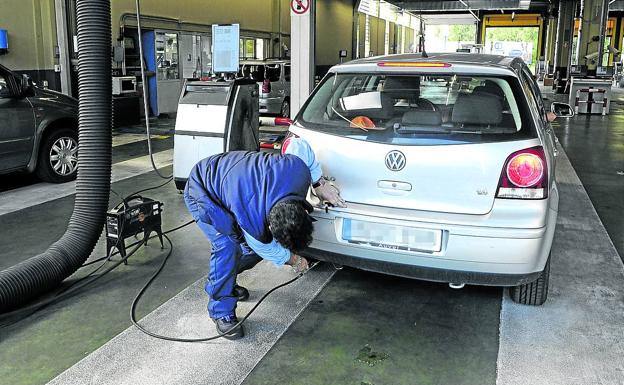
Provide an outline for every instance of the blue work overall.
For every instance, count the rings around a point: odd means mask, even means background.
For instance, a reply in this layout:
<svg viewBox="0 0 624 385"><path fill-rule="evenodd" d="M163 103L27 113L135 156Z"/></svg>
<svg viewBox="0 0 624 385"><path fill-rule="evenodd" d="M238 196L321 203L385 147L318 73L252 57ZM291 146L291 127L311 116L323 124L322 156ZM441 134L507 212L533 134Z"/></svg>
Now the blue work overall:
<svg viewBox="0 0 624 385"><path fill-rule="evenodd" d="M237 274L254 266L262 259L246 245L241 229L260 242L267 243L273 241L268 226L268 218L271 208L281 201L304 201L311 181L310 171L304 162L295 155L280 155L252 152L231 152L213 156L199 162L192 170L185 189L184 196L187 207L200 228L208 238L212 245L208 278L205 289L210 298L208 305L208 311L211 318L216 319L235 314L237 300L234 293Z"/></svg>

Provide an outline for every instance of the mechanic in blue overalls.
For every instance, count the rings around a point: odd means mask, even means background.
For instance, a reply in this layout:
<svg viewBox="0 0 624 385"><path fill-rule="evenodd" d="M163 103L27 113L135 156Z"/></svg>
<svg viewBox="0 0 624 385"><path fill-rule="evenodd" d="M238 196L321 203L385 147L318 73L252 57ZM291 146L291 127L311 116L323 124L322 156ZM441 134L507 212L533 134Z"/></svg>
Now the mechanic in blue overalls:
<svg viewBox="0 0 624 385"><path fill-rule="evenodd" d="M285 143L281 154L239 151L215 155L201 161L191 171L184 194L186 204L196 222L212 244L208 279L205 289L209 296L208 312L220 334L229 339L238 339L244 336L243 325L233 328L238 322L235 311L238 300L246 300L249 296L248 290L236 284L237 274L251 268L263 259L271 261L277 266L290 265L299 273L308 269L308 261L299 255L312 241L313 221L309 214L313 208L305 199L311 184L320 200L342 208L346 206L337 189L323 178L321 168L309 144L301 138L289 138Z"/></svg>

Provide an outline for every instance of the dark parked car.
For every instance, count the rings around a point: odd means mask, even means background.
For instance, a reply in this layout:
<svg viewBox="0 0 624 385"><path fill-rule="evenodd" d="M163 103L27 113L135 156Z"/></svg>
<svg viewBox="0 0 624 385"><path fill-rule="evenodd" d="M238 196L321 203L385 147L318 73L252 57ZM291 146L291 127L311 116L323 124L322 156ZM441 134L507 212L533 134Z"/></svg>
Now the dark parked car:
<svg viewBox="0 0 624 385"><path fill-rule="evenodd" d="M78 103L76 99L57 92L37 87L28 77L15 74L0 64L0 174L16 171L35 172L42 180L55 183L67 182L74 179L77 173L78 129Z"/></svg>

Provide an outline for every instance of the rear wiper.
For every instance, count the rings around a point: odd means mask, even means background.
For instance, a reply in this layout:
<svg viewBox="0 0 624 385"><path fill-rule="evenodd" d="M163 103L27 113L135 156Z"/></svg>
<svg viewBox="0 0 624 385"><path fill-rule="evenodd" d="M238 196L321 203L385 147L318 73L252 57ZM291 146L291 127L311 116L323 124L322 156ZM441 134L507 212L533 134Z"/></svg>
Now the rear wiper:
<svg viewBox="0 0 624 385"><path fill-rule="evenodd" d="M511 133L507 130L496 129L491 129L486 131L482 130L470 130L466 129L462 130L458 130L454 129L455 130L450 130L449 133L456 134L472 134L476 135L491 134L504 134Z"/></svg>
<svg viewBox="0 0 624 385"><path fill-rule="evenodd" d="M442 134L447 133L450 131L441 127L436 129L419 127L411 127L405 126L399 123L395 123L393 127L395 134L412 134L416 133L435 134Z"/></svg>

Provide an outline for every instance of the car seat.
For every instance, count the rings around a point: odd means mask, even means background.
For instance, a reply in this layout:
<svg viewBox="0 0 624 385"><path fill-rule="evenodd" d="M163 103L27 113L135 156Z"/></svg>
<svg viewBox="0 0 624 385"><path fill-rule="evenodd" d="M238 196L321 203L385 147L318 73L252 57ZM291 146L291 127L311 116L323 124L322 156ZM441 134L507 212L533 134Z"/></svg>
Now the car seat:
<svg viewBox="0 0 624 385"><path fill-rule="evenodd" d="M472 94L484 94L499 97L503 102L505 99L505 95L503 91L494 81L490 80L485 80L484 85L475 87Z"/></svg>
<svg viewBox="0 0 624 385"><path fill-rule="evenodd" d="M475 87L472 94L476 94L489 96L493 96L500 98L502 105L503 109L502 118L502 122L498 125L500 126L512 129L515 129L516 125L515 121L512 115L509 111L509 105L503 90L492 80L486 80L484 85L482 86Z"/></svg>
<svg viewBox="0 0 624 385"><path fill-rule="evenodd" d="M493 125L498 126L502 121L503 106L500 98L494 95L478 93L462 93L459 94L452 111L451 121L455 127L463 128L469 126L489 127Z"/></svg>

